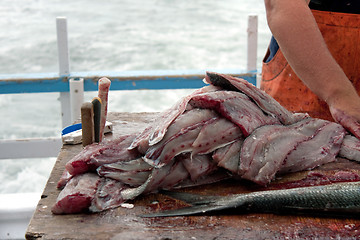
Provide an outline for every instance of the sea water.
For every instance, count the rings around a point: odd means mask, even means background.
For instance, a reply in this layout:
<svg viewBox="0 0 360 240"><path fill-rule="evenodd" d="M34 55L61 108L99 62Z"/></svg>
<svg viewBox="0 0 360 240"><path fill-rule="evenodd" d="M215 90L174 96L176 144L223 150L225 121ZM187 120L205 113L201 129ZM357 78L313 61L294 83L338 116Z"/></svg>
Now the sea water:
<svg viewBox="0 0 360 240"><path fill-rule="evenodd" d="M59 16L67 17L70 57L70 68L71 72L84 71L166 70L201 69L246 69L247 45L247 23L249 15L258 15L259 22L258 39L258 68L261 68L261 60L265 52L271 35L266 23L264 2L257 0L119 0L98 1L92 0L71 1L67 0L2 0L0 6L0 74L34 73L45 72L58 72L58 68L55 19ZM42 137L59 137L61 129L61 119L59 93L43 93L41 94L10 94L0 95L0 139L12 139ZM0 160L0 193L33 192L41 192L55 162L55 157L42 159L26 159ZM181 97L193 91L189 89L183 90L151 91L114 91L109 94L109 111L141 112L161 111L169 107ZM87 92L84 100L89 101L95 96L96 92Z"/></svg>

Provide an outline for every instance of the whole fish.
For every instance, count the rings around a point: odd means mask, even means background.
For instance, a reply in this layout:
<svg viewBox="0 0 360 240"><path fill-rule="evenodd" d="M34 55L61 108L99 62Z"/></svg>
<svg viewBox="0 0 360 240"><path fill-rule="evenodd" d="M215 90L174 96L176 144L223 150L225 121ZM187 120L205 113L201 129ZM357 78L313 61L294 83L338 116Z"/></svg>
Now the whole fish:
<svg viewBox="0 0 360 240"><path fill-rule="evenodd" d="M242 194L234 194L227 196L210 196L179 192L164 192L165 195L184 201L193 206L173 210L169 210L143 215L141 217L161 217L180 216L201 214L228 209L238 209L246 211L267 212L271 212L276 213L292 211L305 212L333 213L338 214L360 214L360 182L349 182L345 183L338 183L327 185L295 188L289 189L261 191Z"/></svg>

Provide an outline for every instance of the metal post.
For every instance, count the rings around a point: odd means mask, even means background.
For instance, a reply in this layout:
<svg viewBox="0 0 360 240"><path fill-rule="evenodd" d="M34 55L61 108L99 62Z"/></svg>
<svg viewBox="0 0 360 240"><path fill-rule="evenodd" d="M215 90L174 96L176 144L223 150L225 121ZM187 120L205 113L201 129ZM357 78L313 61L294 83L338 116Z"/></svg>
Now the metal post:
<svg viewBox="0 0 360 240"><path fill-rule="evenodd" d="M248 24L247 35L248 33L247 40L247 71L256 71L257 69L257 52L258 32L258 16L256 15L249 15L248 18Z"/></svg>
<svg viewBox="0 0 360 240"><path fill-rule="evenodd" d="M58 52L59 64L59 73L60 77L66 77L70 75L69 56L68 42L67 31L67 21L65 17L56 17L57 37ZM61 111L62 117L62 126L64 127L70 125L71 123L70 96L69 92L60 92Z"/></svg>

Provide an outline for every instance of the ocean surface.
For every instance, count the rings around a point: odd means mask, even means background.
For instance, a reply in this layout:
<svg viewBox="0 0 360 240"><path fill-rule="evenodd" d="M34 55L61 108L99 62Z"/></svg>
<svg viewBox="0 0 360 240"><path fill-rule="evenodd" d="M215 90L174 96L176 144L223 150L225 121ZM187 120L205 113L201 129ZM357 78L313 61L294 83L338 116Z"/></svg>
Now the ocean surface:
<svg viewBox="0 0 360 240"><path fill-rule="evenodd" d="M259 15L258 48L258 68L261 69L261 60L266 50L271 35L266 23L264 2L257 0L195 0L110 0L106 1L84 0L73 1L65 0L2 0L0 6L0 74L36 73L45 72L58 72L56 33L56 17L62 16L67 18L70 55L70 68L72 72L83 71L164 70L201 69L246 69L247 45L247 23L249 15ZM0 139L11 139L60 136L61 128L59 93L44 93L42 94L12 94L0 95L0 109L2 117L0 121ZM0 193L35 192L42 192L56 158L26 159L0 160ZM169 107L181 97L194 90L183 90L151 91L112 91L109 96L109 111L143 112L150 111L161 111ZM97 93L89 92L85 94L85 101L91 100Z"/></svg>

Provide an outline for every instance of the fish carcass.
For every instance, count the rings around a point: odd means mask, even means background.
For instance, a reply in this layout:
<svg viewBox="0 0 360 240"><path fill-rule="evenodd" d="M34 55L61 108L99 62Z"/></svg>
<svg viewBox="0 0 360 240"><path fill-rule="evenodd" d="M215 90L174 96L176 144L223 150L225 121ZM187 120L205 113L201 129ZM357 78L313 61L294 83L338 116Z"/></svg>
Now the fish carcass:
<svg viewBox="0 0 360 240"><path fill-rule="evenodd" d="M154 192L160 189L169 189L185 185L206 183L232 177L246 179L265 186L274 179L277 174L312 169L323 164L336 161L337 155L359 161L360 155L352 152L359 152L359 140L350 136L346 130L339 124L319 119L311 118L307 115L289 112L270 96L243 79L221 74L207 72L205 79L209 86L204 87L181 99L171 108L159 114L158 118L142 131L135 135L122 136L117 139L105 141L86 146L81 152L66 164L64 174L58 185L63 188L52 210L54 214L73 213L84 211L97 212L116 207L142 194Z"/></svg>

